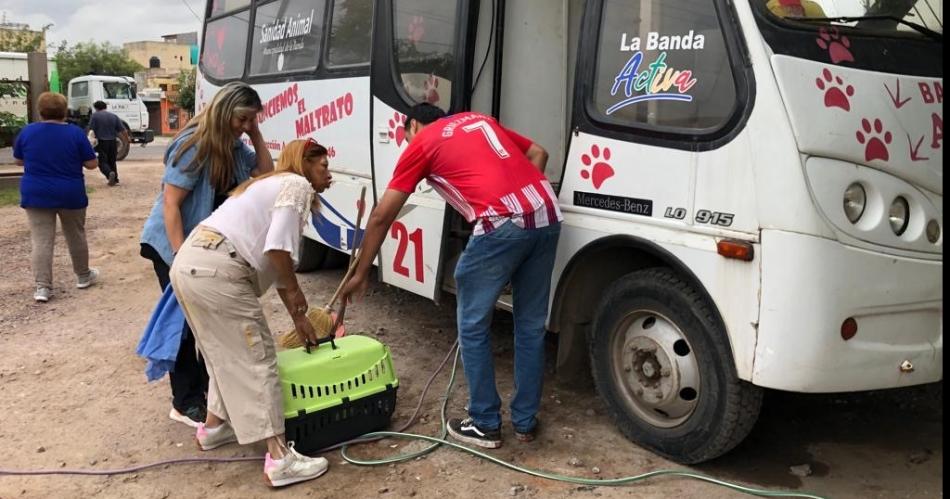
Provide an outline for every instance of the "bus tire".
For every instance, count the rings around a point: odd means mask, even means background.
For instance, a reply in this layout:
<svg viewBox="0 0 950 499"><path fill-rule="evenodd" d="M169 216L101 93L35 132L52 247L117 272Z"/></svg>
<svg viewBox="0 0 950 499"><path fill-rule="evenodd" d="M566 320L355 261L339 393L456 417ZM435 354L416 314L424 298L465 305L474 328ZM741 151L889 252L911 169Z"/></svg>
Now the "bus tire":
<svg viewBox="0 0 950 499"><path fill-rule="evenodd" d="M294 272L302 273L311 272L322 268L331 250L323 244L306 236L301 236L300 244L298 252L298 261Z"/></svg>
<svg viewBox="0 0 950 499"><path fill-rule="evenodd" d="M328 253L326 259L323 263L322 269L335 269L344 268L348 266L350 254L330 248Z"/></svg>
<svg viewBox="0 0 950 499"><path fill-rule="evenodd" d="M121 136L117 136L117 147L116 160L121 161L125 159L128 155L130 151L131 142L125 141Z"/></svg>
<svg viewBox="0 0 950 499"><path fill-rule="evenodd" d="M762 389L739 379L736 374L730 346L724 329L707 300L690 284L669 268L658 267L641 270L622 277L608 287L598 307L589 336L592 374L597 388L617 426L628 439L658 454L683 464L695 464L715 458L729 451L746 437L758 418L762 401Z"/></svg>

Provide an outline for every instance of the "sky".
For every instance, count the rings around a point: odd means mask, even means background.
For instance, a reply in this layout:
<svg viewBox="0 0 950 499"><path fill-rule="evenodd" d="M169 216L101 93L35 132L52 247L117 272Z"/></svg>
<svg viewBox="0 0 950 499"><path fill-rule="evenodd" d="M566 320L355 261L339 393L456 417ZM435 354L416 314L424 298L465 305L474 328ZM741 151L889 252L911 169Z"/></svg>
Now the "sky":
<svg viewBox="0 0 950 499"><path fill-rule="evenodd" d="M25 23L35 30L51 22L53 26L47 34L47 43L55 48L63 39L72 44L81 41L109 42L119 46L126 42L149 40L160 41L162 35L200 30L200 22L188 7L200 16L206 0L0 0L0 18L5 14L7 22Z"/></svg>

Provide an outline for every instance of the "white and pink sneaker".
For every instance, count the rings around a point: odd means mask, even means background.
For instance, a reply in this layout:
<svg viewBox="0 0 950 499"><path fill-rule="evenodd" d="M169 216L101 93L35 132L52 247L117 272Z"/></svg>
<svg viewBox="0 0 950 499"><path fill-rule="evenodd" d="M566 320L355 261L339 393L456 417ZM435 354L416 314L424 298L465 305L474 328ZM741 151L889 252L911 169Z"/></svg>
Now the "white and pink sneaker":
<svg viewBox="0 0 950 499"><path fill-rule="evenodd" d="M206 451L214 449L230 443L237 442L236 436L230 424L225 422L214 428L207 428L202 422L198 426L195 437L198 445L201 450Z"/></svg>
<svg viewBox="0 0 950 499"><path fill-rule="evenodd" d="M328 460L322 457L311 458L300 454L293 449L293 442L289 442L288 451L283 458L278 460L272 459L270 453L266 453L264 468L265 479L271 487L280 487L317 478L328 470Z"/></svg>

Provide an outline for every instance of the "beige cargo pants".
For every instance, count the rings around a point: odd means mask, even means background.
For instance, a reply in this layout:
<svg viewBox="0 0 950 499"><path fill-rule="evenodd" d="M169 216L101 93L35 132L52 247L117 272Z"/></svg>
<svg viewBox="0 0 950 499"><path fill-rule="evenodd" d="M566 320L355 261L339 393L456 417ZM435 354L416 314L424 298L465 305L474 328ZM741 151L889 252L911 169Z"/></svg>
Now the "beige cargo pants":
<svg viewBox="0 0 950 499"><path fill-rule="evenodd" d="M53 288L52 271L56 229L56 220L58 216L71 258L73 269L78 278L86 278L90 270L88 265L89 255L85 229L86 209L50 209L26 208L26 212L28 217L32 244L31 265L36 286L49 288Z"/></svg>
<svg viewBox="0 0 950 499"><path fill-rule="evenodd" d="M208 411L231 423L240 444L252 443L284 433L284 419L274 340L268 327L259 298L262 293L257 283L257 272L238 254L224 237L216 232L199 226L188 237L175 257L170 273L172 286L188 322L194 332L197 346L205 360L209 376Z"/></svg>

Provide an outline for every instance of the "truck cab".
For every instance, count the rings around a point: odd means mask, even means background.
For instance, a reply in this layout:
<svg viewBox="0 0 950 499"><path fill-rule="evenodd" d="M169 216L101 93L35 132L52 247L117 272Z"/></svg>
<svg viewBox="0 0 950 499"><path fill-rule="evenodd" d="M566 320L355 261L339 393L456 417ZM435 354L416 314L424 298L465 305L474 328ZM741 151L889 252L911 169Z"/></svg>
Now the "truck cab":
<svg viewBox="0 0 950 499"><path fill-rule="evenodd" d="M68 106L69 120L84 128L88 124L95 102L101 100L107 104L107 110L117 115L127 130L132 143L140 143L144 145L154 140L154 132L148 128L149 114L144 102L138 98L136 84L133 78L125 76L104 76L91 75L73 78L68 85ZM119 138L117 159L122 160L128 155L130 145Z"/></svg>

